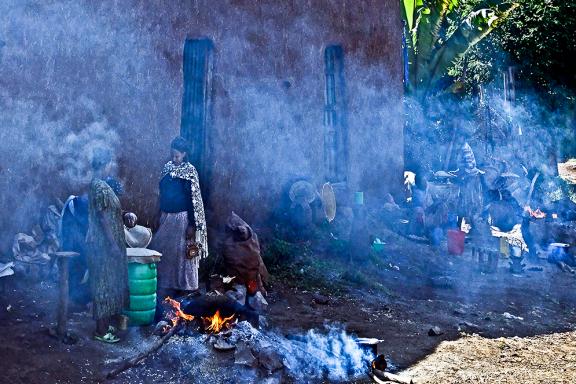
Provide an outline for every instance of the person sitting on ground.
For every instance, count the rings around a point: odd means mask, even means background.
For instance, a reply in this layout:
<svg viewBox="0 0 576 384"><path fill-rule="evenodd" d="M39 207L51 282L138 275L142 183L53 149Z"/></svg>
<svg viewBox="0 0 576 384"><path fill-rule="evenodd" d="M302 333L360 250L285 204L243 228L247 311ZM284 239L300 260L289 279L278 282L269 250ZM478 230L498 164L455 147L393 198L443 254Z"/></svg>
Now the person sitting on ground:
<svg viewBox="0 0 576 384"><path fill-rule="evenodd" d="M508 190L499 191L500 199L491 202L486 206L485 211L490 216L490 224L498 228L504 232L508 232L512 230L514 226L522 222L523 209L517 201Z"/></svg>
<svg viewBox="0 0 576 384"><path fill-rule="evenodd" d="M382 207L384 213L388 219L392 218L397 219L401 217L402 217L402 209L395 201L393 197L389 192L384 195L384 199Z"/></svg>
<svg viewBox="0 0 576 384"><path fill-rule="evenodd" d="M258 290L266 296L266 291L264 285L267 281L269 276L267 269L262 259L260 251L260 244L257 235L249 225L236 214L232 212L227 221L226 226L226 235L223 245L223 256L226 272L230 276L235 276L234 282L245 285L249 295L254 295Z"/></svg>
<svg viewBox="0 0 576 384"><path fill-rule="evenodd" d="M528 173L527 177L531 181L535 179L533 196L530 204L534 210L539 208L549 214L556 213L562 219L568 221L572 221L576 220L576 204L570 198L570 186L558 174L557 167L555 168L551 165L543 165L538 168L532 168Z"/></svg>
<svg viewBox="0 0 576 384"><path fill-rule="evenodd" d="M424 208L427 206L426 201L426 191L428 182L426 177L423 172L417 172L414 179L415 181L414 186L412 189L412 205L415 207L420 207Z"/></svg>
<svg viewBox="0 0 576 384"><path fill-rule="evenodd" d="M412 200L410 205L411 209L410 214L410 231L413 235L420 236L424 236L425 208L427 207L426 198L427 180L423 173L424 172L415 172L414 185L412 189Z"/></svg>
<svg viewBox="0 0 576 384"><path fill-rule="evenodd" d="M444 238L445 231L449 223L448 218L449 208L447 203L437 196L435 196L432 205L426 208L424 214L424 226L428 239L431 241L432 245L438 246Z"/></svg>
<svg viewBox="0 0 576 384"><path fill-rule="evenodd" d="M535 226L530 224L535 220L532 216L531 211L538 209L542 210L546 215L546 220L553 220L554 215L558 218L565 221L571 221L576 220L576 204L570 200L569 188L567 184L558 174L558 169L556 159L553 152L549 153L548 164L543 164L538 167L534 167L529 170L527 174L527 178L533 185L533 193L529 202L529 205L525 207L524 215L522 223L522 231L523 237L530 251L530 258L537 259L539 251L546 248L547 243L535 240L539 238L543 239L541 226Z"/></svg>

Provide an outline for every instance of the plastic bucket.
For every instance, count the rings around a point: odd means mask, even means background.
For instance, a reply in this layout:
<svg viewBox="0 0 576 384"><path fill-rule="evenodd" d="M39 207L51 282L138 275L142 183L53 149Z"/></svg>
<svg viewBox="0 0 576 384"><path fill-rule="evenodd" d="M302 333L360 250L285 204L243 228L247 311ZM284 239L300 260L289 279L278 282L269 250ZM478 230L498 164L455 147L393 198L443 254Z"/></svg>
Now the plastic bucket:
<svg viewBox="0 0 576 384"><path fill-rule="evenodd" d="M453 229L447 231L447 243L448 253L452 255L461 255L464 251L465 233L459 230L451 230Z"/></svg>

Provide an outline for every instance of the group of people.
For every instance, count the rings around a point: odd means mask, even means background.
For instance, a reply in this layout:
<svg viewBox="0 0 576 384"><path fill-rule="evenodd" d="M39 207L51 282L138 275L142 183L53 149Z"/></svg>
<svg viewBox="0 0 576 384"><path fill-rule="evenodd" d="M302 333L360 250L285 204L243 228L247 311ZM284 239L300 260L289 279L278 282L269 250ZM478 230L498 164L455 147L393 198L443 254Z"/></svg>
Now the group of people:
<svg viewBox="0 0 576 384"><path fill-rule="evenodd" d="M458 193L441 196L434 196L423 172L416 173L413 187L411 188L412 206L412 233L426 236L434 243L439 243L446 228L460 228L463 220L472 225L473 230L477 232L478 228L489 228L493 225L504 232L509 232L516 226L520 226L523 239L530 250L530 256L535 258L539 246L546 246L536 242L534 234L535 226L530 224L535 220L530 211L530 206L534 209L538 208L561 221L569 222L576 220L576 204L570 200L566 182L559 177L556 158L553 153L549 154L547 162L526 172L524 180L505 169L500 170L502 174L489 183L482 170L478 169L474 153L468 142L471 133L466 128L458 131L454 146L456 153L455 161L456 171L439 173L450 179L450 183ZM520 203L512 194L510 180L519 180L518 185L527 185L527 200ZM561 241L557 239L548 242Z"/></svg>
<svg viewBox="0 0 576 384"><path fill-rule="evenodd" d="M484 202L481 177L483 172L477 168L476 158L472 149L468 142L469 132L463 131L458 134L454 143L456 151L455 165L456 170L448 172L440 172L444 178L448 178L457 188L457 194L450 193L450 189L445 189L441 195L436 196L429 186L428 177L422 172L416 172L413 185L410 190L412 210L411 216L412 220L412 232L420 236L424 235L431 239L433 244L439 243L442 237L441 233L447 228L460 228L464 219L468 223L475 219L482 211Z"/></svg>
<svg viewBox="0 0 576 384"><path fill-rule="evenodd" d="M112 343L119 341L116 328L112 326L114 318L120 315L129 306L128 279L128 265L126 251L125 227L135 227L137 218L134 214L122 210L119 197L122 193L122 185L111 177L113 158L111 151L104 149L94 150L92 162L93 176L87 195L69 198L65 205L62 217L62 250L74 251L80 254L71 267L70 295L72 299L81 304L92 303L93 316L96 321L95 339L103 342ZM163 255L157 266L158 289L157 296L159 301L168 296L178 296L192 293L198 290L198 272L200 259L208 256L207 228L198 174L194 166L188 161L189 145L181 136L171 142L171 160L164 165L159 182L159 222L150 247Z"/></svg>

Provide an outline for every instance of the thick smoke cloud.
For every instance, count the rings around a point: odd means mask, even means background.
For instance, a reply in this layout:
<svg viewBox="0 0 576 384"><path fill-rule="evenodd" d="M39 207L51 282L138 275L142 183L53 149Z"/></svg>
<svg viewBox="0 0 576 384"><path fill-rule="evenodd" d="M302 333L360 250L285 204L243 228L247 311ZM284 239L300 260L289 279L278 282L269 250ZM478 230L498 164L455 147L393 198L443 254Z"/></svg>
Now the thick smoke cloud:
<svg viewBox="0 0 576 384"><path fill-rule="evenodd" d="M504 91L499 81L483 85L483 95L480 101L477 94L463 99L446 96L428 98L424 107L419 101L408 98L406 104L407 118L414 132L413 139L407 146L420 148L415 157L417 165L416 169L427 172L445 169L449 146L452 138L466 131L470 134L468 140L474 151L479 165L490 166L505 162L509 170L523 177L528 169L549 166L551 156L559 161L570 156L567 144L574 140L570 132L574 125L573 112L566 108L569 102L560 107L553 107L546 103L538 93L530 89L517 90L515 100L511 102L504 99ZM450 166L454 166L452 155Z"/></svg>
<svg viewBox="0 0 576 384"><path fill-rule="evenodd" d="M316 330L310 330L305 334L288 341L283 341L277 337L277 341L284 349L284 357L290 373L299 380L321 379L326 378L332 382L345 382L366 374L369 365L374 356L360 347L353 337L337 326L327 326L325 332L320 332Z"/></svg>
<svg viewBox="0 0 576 384"><path fill-rule="evenodd" d="M0 79L0 206L9 212L11 219L3 224L0 242L6 248L15 232L28 231L31 225L37 222L47 204L54 203L56 198L63 200L70 194L84 193L91 178L90 161L92 150L96 147L108 147L119 156L120 175L125 177L126 158L129 154L123 145L127 136L136 136L126 129L128 125L147 127L150 116L166 98L154 103L146 112L143 107L146 98L138 94L144 89L154 87L151 72L162 70L149 53L152 49L148 33L140 33L135 23L135 13L124 12L120 7L102 7L86 2L39 2L3 1L0 5ZM139 151L134 151L133 158L145 156ZM146 147L153 148L153 142L149 140Z"/></svg>
<svg viewBox="0 0 576 384"><path fill-rule="evenodd" d="M162 3L66 1L44 2L7 0L0 4L1 67L0 105L4 141L1 154L2 206L12 206L20 219L3 229L3 245L15 232L25 230L45 200L79 193L78 187L88 179L83 162L89 157L88 147L105 142L116 150L119 175L126 184L125 208L135 211L146 225L155 210L158 174L167 157L169 141L179 132L182 91L182 48L186 38L208 37L215 43L212 100L206 156L210 178L201 181L211 192L211 207L221 219L233 209L250 221L267 219L288 180L301 177L320 183L325 181L324 148L324 48L331 43L344 45L350 146L349 180L351 190L371 189L366 201L377 197L379 189L401 187L402 156L401 61L398 3L329 1L325 2L242 2L180 1L167 6ZM26 201L9 186L16 182L25 185ZM42 172L34 173L29 165L42 158ZM82 149L74 147L83 140Z"/></svg>

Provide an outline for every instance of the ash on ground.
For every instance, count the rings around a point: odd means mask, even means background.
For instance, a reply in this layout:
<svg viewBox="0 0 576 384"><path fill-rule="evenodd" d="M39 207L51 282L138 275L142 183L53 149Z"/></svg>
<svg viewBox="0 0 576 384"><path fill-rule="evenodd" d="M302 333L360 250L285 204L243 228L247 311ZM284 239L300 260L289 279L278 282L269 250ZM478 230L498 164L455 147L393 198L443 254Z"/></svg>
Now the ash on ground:
<svg viewBox="0 0 576 384"><path fill-rule="evenodd" d="M191 334L177 335L171 338L161 350L146 360L146 362L120 375L117 380L125 382L134 380L138 382L144 377L156 383L162 382L199 383L314 383L326 380L333 382L344 382L365 377L373 355L359 346L354 337L346 333L342 327L326 325L323 331L311 330L306 333L293 335L287 337L274 330L258 330L249 323L243 320L230 330L216 335ZM139 350L146 348L146 344L140 344ZM114 365L115 361L109 361L109 365Z"/></svg>

